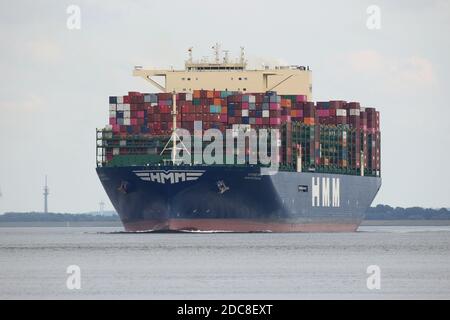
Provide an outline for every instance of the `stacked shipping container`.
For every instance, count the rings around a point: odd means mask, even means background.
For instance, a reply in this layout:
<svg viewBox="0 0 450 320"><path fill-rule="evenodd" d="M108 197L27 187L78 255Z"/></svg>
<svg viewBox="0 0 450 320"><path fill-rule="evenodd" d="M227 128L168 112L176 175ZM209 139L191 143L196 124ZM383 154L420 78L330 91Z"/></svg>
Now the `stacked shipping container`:
<svg viewBox="0 0 450 320"><path fill-rule="evenodd" d="M322 171L342 171L356 174L361 172L361 166L364 165L364 174L378 175L380 170L380 147L379 112L372 108L362 108L359 103L342 101L308 102L305 95L278 95L274 92L244 94L238 92L199 90L194 90L193 94L179 93L176 98L177 110L177 127L191 131L215 128L224 132L226 129L244 125L255 129L270 128L282 128L282 141L280 153L283 165L287 167L296 167L297 156L301 153L302 167ZM114 137L120 137L121 145L107 148L108 161L115 155L134 154L157 154L156 148L130 147L130 140L139 137L146 141L146 137L167 136L172 132L172 93L153 94L134 92L130 92L125 96L109 97L110 109L109 125Z"/></svg>

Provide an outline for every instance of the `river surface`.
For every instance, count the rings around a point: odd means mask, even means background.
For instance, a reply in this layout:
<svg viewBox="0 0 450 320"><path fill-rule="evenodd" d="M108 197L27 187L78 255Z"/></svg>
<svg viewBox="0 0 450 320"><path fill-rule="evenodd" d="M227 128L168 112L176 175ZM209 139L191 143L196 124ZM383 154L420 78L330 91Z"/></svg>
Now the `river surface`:
<svg viewBox="0 0 450 320"><path fill-rule="evenodd" d="M354 233L281 234L269 233L237 234L171 233L136 234L118 233L121 228L56 227L0 228L0 299L229 299L435 299L450 299L450 226L435 227L431 226L388 227L364 226ZM71 274L67 274L67 267L77 265L80 270L71 269ZM67 283L69 277L69 288L80 284L81 289L69 289ZM376 273L367 274L368 266L376 266L369 270ZM379 278L379 289L374 288Z"/></svg>

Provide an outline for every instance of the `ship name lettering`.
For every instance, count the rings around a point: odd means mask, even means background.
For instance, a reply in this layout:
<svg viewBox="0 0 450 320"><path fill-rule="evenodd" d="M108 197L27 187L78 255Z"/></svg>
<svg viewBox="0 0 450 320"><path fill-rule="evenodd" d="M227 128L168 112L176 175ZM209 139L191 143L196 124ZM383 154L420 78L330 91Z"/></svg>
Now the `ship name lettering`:
<svg viewBox="0 0 450 320"><path fill-rule="evenodd" d="M312 177L312 194L311 192L312 200L312 207L340 207L340 178L336 178L322 177L321 179L318 177Z"/></svg>

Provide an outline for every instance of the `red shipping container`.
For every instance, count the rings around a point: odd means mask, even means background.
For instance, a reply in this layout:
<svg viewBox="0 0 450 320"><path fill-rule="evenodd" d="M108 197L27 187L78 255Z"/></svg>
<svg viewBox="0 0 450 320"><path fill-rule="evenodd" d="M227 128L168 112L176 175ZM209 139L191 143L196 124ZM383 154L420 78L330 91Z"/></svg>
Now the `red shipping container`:
<svg viewBox="0 0 450 320"><path fill-rule="evenodd" d="M281 123L281 119L279 118L268 118L270 119L269 124L272 125L280 125Z"/></svg>
<svg viewBox="0 0 450 320"><path fill-rule="evenodd" d="M269 116L272 118L276 118L281 116L281 110L270 110L269 112Z"/></svg>
<svg viewBox="0 0 450 320"><path fill-rule="evenodd" d="M331 100L330 103L330 108L336 109L340 109L345 108L346 102L346 101L335 100Z"/></svg>
<svg viewBox="0 0 450 320"><path fill-rule="evenodd" d="M296 95L296 102L306 102L307 98L306 100L306 95Z"/></svg>
<svg viewBox="0 0 450 320"><path fill-rule="evenodd" d="M159 93L157 94L158 96L158 101L165 100L171 100L172 98L172 93Z"/></svg>
<svg viewBox="0 0 450 320"><path fill-rule="evenodd" d="M282 117L281 115L281 119L280 117L282 123L291 122L291 116L289 115L283 115Z"/></svg>
<svg viewBox="0 0 450 320"><path fill-rule="evenodd" d="M343 107L346 109L360 109L360 103L356 102L349 102Z"/></svg>
<svg viewBox="0 0 450 320"><path fill-rule="evenodd" d="M317 109L316 111L316 115L318 115L320 117L329 117L330 113L328 109Z"/></svg>
<svg viewBox="0 0 450 320"><path fill-rule="evenodd" d="M168 122L168 130L172 130L173 128L173 122ZM182 123L177 121L176 124L177 128L182 128Z"/></svg>
<svg viewBox="0 0 450 320"><path fill-rule="evenodd" d="M271 110L279 110L281 109L280 104L273 102L271 102L269 108Z"/></svg>

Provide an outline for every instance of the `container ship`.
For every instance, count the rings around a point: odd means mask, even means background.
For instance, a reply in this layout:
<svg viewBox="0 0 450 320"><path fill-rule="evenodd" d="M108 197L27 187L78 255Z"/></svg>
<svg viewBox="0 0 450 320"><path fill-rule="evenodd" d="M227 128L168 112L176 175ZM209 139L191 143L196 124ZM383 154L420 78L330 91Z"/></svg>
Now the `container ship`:
<svg viewBox="0 0 450 320"><path fill-rule="evenodd" d="M134 68L133 75L142 78L157 89L159 93L128 92L124 95L109 97L109 124L97 131L97 173L104 188L119 216L126 231L282 232L355 232L381 186L380 153L380 115L376 108L362 107L360 103L337 100L312 102L312 73L309 67L294 65L248 69L243 49L238 59L232 60L215 45L214 50L215 57L211 60L194 61L191 48L183 70L168 70L146 69L140 66ZM268 155L277 162L277 170L269 171L267 163L254 162L256 150L250 143L251 136L247 132L269 132L267 141ZM224 134L231 142L215 145L215 162L207 161L201 157L214 140L201 137L212 130ZM179 135L180 129L193 135L186 138ZM196 145L193 152L188 146Z"/></svg>

